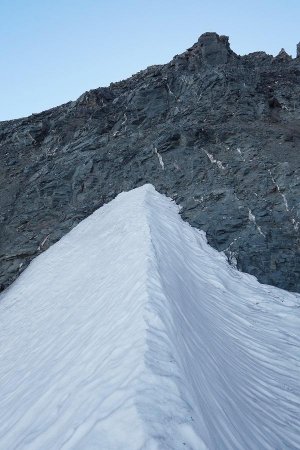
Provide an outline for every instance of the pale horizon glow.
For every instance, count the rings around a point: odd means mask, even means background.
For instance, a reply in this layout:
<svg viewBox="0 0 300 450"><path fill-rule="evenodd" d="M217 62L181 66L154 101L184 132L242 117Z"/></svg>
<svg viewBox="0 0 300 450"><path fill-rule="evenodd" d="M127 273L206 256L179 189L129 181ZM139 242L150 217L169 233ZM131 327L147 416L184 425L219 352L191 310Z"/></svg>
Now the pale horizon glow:
<svg viewBox="0 0 300 450"><path fill-rule="evenodd" d="M0 120L8 120L27 116L78 98L83 92L124 79L152 64L164 64L171 60L174 55L183 52L195 42L202 33L212 31L229 36L232 51L242 55L257 51L264 51L275 56L283 48L295 58L296 46L300 39L299 23L300 5L299 0L290 0L286 5L280 0L254 0L250 3L233 0L229 3L219 0L209 4L202 0L151 0L129 0L125 2L97 0L62 0L58 1L18 0L2 0L0 6L1 65L0 80L1 91Z"/></svg>

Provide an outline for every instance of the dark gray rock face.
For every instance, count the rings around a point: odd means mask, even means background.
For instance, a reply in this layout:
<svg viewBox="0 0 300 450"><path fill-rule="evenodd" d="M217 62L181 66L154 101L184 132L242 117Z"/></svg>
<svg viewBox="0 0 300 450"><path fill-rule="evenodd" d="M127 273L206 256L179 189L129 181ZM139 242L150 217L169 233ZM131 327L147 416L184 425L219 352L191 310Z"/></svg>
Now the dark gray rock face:
<svg viewBox="0 0 300 450"><path fill-rule="evenodd" d="M0 123L0 282L2 289L8 286L37 254L45 250L84 218L120 192L151 182L157 190L172 197L183 207L182 216L192 225L205 230L210 244L225 253L238 268L255 275L260 281L294 291L300 291L299 227L300 223L299 195L300 129L300 60L291 58L283 51L275 58L262 52L240 57L230 49L227 37L207 32L193 46L166 65L150 67L127 80L84 93L77 101L23 119Z"/></svg>

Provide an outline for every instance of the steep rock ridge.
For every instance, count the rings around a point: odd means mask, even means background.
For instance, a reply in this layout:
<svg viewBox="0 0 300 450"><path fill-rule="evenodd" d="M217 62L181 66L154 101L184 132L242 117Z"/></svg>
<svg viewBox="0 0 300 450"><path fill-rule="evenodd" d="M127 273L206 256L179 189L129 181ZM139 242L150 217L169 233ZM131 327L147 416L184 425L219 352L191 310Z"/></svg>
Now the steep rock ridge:
<svg viewBox="0 0 300 450"><path fill-rule="evenodd" d="M209 243L217 249L222 250L237 267L258 277L259 281L295 291L300 291L299 229L300 225L299 194L300 102L300 64L299 51L294 59L282 52L276 57L260 52L238 57L230 48L228 38L214 33L204 33L197 43L165 65L149 67L126 80L84 93L78 100L27 118L0 123L0 282L2 289L9 285L35 256L56 241L90 213L120 192L151 182L159 191L173 197L182 207L182 215L190 224L206 231Z"/></svg>

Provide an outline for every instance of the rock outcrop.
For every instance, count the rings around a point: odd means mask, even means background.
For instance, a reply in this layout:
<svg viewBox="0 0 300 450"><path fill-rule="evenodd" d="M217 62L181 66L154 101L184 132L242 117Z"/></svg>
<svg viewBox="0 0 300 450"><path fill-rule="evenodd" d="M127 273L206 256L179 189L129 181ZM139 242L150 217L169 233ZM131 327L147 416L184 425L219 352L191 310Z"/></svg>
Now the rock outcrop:
<svg viewBox="0 0 300 450"><path fill-rule="evenodd" d="M206 231L209 243L219 250L223 250L231 261L242 270L255 275L260 281L294 291L300 291L299 227L300 223L299 191L300 139L300 58L293 59L283 51L276 58L261 51L240 57L230 49L228 37L206 32L193 46L166 65L152 66L123 81L85 93L78 100L26 118L0 123L0 282L2 289L8 286L37 254L56 241L90 213L122 191L131 189L148 182L181 204L183 217L193 225Z"/></svg>

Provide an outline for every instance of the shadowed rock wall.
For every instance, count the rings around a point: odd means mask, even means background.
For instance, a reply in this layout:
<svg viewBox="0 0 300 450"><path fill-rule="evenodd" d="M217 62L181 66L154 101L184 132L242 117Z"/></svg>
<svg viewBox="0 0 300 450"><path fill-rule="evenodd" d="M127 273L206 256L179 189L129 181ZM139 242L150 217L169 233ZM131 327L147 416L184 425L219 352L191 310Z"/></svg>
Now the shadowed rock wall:
<svg viewBox="0 0 300 450"><path fill-rule="evenodd" d="M197 43L166 65L149 67L129 79L87 92L74 102L22 119L0 123L0 282L2 289L8 286L38 253L47 248L93 211L122 191L150 182L157 190L174 198L183 207L182 215L192 225L205 230L210 244L226 253L230 261L240 269L255 275L262 282L300 292L299 226L300 222L299 197L300 123L300 57L293 59L282 50L276 58L259 51L241 58L230 49L228 37L206 32Z"/></svg>

